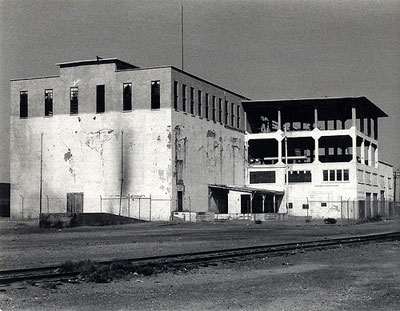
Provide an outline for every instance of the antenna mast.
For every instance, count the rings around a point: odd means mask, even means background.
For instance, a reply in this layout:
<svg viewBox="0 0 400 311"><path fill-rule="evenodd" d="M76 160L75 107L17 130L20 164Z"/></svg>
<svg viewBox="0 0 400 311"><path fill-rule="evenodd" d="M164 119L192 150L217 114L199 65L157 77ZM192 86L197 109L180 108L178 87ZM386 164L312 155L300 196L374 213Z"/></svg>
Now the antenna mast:
<svg viewBox="0 0 400 311"><path fill-rule="evenodd" d="M184 67L184 50L183 46L184 38L184 15L183 4L181 7L181 68L183 71Z"/></svg>

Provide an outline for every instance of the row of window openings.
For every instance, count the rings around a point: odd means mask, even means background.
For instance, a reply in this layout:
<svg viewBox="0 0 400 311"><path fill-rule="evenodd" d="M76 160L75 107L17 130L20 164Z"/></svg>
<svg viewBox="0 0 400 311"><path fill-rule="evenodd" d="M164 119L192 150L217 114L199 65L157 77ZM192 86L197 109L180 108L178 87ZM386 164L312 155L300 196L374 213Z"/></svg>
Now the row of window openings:
<svg viewBox="0 0 400 311"><path fill-rule="evenodd" d="M275 171L260 171L258 172L250 172L250 184L265 183L276 183L276 175ZM349 169L339 169L337 170L323 170L323 181L349 181ZM312 182L312 176L311 171L288 171L288 182L291 183ZM285 183L286 181L286 175L285 177Z"/></svg>
<svg viewBox="0 0 400 311"><path fill-rule="evenodd" d="M193 115L197 115L201 117L205 117L206 119L210 119L215 122L218 122L235 127L240 128L240 106L230 103L230 110L229 107L229 103L226 99L224 102L224 108L225 114L223 114L223 100L220 98L218 98L218 109L217 106L217 100L216 96L212 95L211 108L211 115L210 112L210 95L207 93L205 93L205 104L204 115L203 112L202 91L197 89L197 107L195 107L195 89L192 87L190 87L189 96L190 94L189 103L189 107L187 104L187 86L184 84L182 84L182 104L181 108L183 112L188 112ZM178 111L179 97L179 85L177 81L174 81L174 109Z"/></svg>
<svg viewBox="0 0 400 311"><path fill-rule="evenodd" d="M349 170L347 169L338 169L336 170L323 170L323 181L348 181L349 179Z"/></svg>
<svg viewBox="0 0 400 311"><path fill-rule="evenodd" d="M160 81L151 81L151 109L160 109ZM128 111L132 110L132 83L123 83L123 111ZM96 113L101 113L105 112L105 85L96 85ZM78 104L78 87L70 87L70 115L78 114L79 107ZM46 89L44 97L45 111L45 116L53 116L53 89ZM28 91L20 91L20 117L24 118L28 117Z"/></svg>

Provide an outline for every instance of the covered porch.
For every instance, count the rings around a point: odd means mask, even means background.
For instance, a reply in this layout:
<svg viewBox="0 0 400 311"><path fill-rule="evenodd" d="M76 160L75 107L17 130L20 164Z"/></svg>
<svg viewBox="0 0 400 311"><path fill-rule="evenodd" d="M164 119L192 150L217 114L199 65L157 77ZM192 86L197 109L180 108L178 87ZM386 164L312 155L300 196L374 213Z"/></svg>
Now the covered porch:
<svg viewBox="0 0 400 311"><path fill-rule="evenodd" d="M230 216L227 218L242 219L252 219L255 217L250 215L257 214L278 214L282 203L284 192L250 187L243 187L220 185L209 185L209 211L214 212L217 219L224 215ZM255 218L264 218L259 215Z"/></svg>

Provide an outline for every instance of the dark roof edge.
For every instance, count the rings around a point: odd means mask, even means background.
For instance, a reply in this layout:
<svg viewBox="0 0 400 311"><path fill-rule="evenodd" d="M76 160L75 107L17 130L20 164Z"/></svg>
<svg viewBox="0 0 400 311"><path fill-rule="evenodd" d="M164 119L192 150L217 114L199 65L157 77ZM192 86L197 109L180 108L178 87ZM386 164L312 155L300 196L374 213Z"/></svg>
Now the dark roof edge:
<svg viewBox="0 0 400 311"><path fill-rule="evenodd" d="M380 163L393 168L393 165L384 161L380 160L378 160L378 163Z"/></svg>
<svg viewBox="0 0 400 311"><path fill-rule="evenodd" d="M10 79L10 81L16 81L27 80L42 79L53 78L57 78L61 76L57 75L52 75L50 76L42 76L34 77L20 78Z"/></svg>
<svg viewBox="0 0 400 311"><path fill-rule="evenodd" d="M55 65L60 67L61 68L72 67L88 65L92 65L105 64L115 63L117 67L123 67L120 69L131 69L140 68L132 64L120 60L116 58L100 58L98 59L87 60L71 61L67 62L57 63Z"/></svg>

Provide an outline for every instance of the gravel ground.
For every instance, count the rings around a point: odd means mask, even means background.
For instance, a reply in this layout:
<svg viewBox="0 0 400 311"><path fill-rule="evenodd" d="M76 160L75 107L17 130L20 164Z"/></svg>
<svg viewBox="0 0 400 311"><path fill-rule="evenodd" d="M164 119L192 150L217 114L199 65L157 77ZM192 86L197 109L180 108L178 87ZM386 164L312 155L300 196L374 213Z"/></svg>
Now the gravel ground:
<svg viewBox="0 0 400 311"><path fill-rule="evenodd" d="M292 221L278 222L273 221L260 224L243 221L230 221L219 223L142 223L119 226L66 228L61 230L51 229L39 229L35 223L22 223L10 221L0 221L0 269L7 269L60 264L68 260L75 261L88 260L105 260L129 258L199 251L255 245L273 244L364 234L394 231L398 231L400 226L400 219L394 219L372 223L324 225L322 221L314 220L307 222L303 220L296 219Z"/></svg>
<svg viewBox="0 0 400 311"><path fill-rule="evenodd" d="M164 273L147 277L135 275L128 280L121 280L106 284L90 283L81 283L77 284L40 282L33 285L22 283L0 287L0 309L5 310L157 310L329 310L380 310L390 311L399 310L400 300L400 268L399 259L400 241L369 244L318 251L301 252L279 257L263 257L245 261L225 262L214 266L202 267L192 270L182 269L173 273Z"/></svg>

